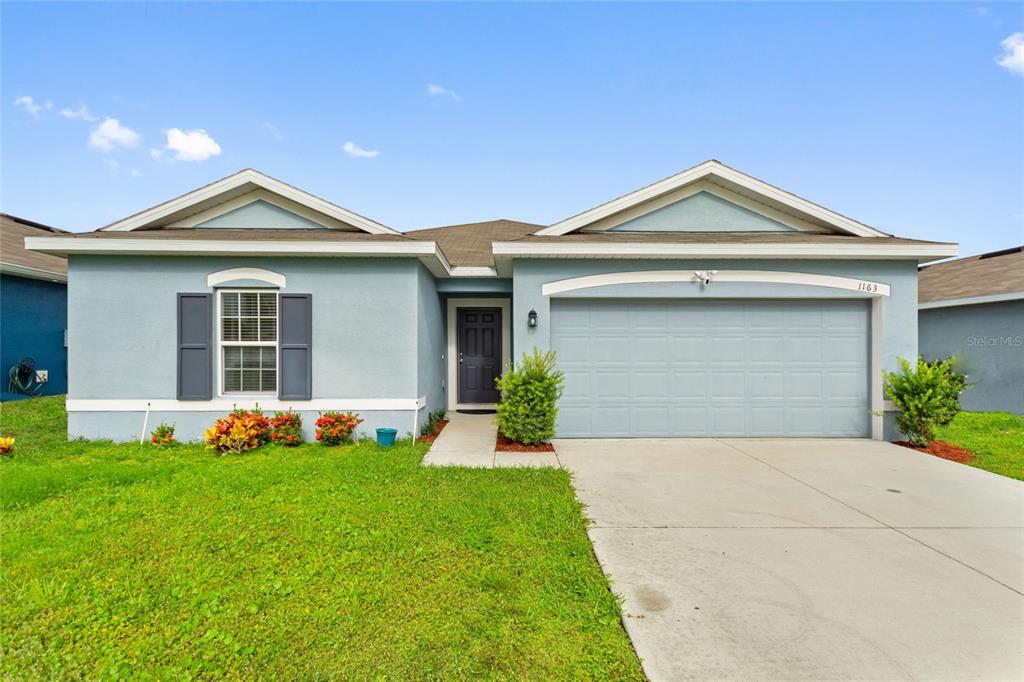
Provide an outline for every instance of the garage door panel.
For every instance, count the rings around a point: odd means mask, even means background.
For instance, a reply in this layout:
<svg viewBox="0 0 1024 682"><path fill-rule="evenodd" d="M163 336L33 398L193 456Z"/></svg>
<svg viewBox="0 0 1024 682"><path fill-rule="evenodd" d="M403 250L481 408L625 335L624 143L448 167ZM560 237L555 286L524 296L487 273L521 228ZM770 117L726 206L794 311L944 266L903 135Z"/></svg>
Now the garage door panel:
<svg viewBox="0 0 1024 682"><path fill-rule="evenodd" d="M557 431L564 436L866 436L869 428L868 395L868 306L864 300L747 300L684 301L676 300L574 300L552 301L552 345L559 355L559 366L566 374L566 386Z"/></svg>

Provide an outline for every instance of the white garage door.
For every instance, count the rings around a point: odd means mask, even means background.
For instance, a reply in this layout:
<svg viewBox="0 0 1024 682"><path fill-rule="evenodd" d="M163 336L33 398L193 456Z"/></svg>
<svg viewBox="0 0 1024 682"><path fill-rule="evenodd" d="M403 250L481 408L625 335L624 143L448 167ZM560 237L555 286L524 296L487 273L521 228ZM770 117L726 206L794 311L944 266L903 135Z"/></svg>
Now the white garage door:
<svg viewBox="0 0 1024 682"><path fill-rule="evenodd" d="M557 299L552 301L552 344L566 377L557 430L559 437L766 436L868 437L869 433L869 306L863 300L607 300Z"/></svg>

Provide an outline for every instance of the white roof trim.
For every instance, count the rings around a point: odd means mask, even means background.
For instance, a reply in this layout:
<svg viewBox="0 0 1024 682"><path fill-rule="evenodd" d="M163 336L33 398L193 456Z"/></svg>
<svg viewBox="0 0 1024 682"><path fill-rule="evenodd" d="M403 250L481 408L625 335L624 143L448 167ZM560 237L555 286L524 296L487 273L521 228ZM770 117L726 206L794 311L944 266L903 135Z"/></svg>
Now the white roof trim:
<svg viewBox="0 0 1024 682"><path fill-rule="evenodd" d="M352 230L351 226L328 216L303 204L296 202L264 189L256 188L251 191L183 219L163 226L167 228L193 228L205 222L224 215L259 201L265 202L309 220L325 228ZM218 228L222 229L242 229L240 228Z"/></svg>
<svg viewBox="0 0 1024 682"><path fill-rule="evenodd" d="M704 243L569 242L552 240L551 242L493 242L494 258L602 258L617 259L640 258L762 258L766 259L789 258L875 259L898 258L933 260L957 254L957 244L877 244L870 240L838 244L820 243Z"/></svg>
<svg viewBox="0 0 1024 682"><path fill-rule="evenodd" d="M1024 300L1024 291L1003 293L934 301L919 304L919 310L925 310L961 306L1005 302L1019 300Z"/></svg>
<svg viewBox="0 0 1024 682"><path fill-rule="evenodd" d="M27 250L58 255L78 254L161 255L175 256L194 255L311 257L418 257L435 276L446 277L452 275L452 269L435 241L366 241L350 242L307 240L284 241L280 240L257 240L243 241L180 239L117 239L50 237L26 237L25 244Z"/></svg>
<svg viewBox="0 0 1024 682"><path fill-rule="evenodd" d="M102 228L105 231L129 231L150 225L187 208L247 184L269 191L337 220L372 234L400 234L399 232L334 204L251 169L246 169L215 182Z"/></svg>
<svg viewBox="0 0 1024 682"><path fill-rule="evenodd" d="M68 278L67 273L61 273L5 262L0 262L0 274L4 274L21 277L40 280L56 282L67 282Z"/></svg>
<svg viewBox="0 0 1024 682"><path fill-rule="evenodd" d="M554 224L535 233L542 236L559 236L578 230L617 213L651 200L686 185L711 176L736 184L752 192L781 203L824 222L843 232L862 237L883 237L887 234L822 207L729 167L715 160L709 160L692 168Z"/></svg>

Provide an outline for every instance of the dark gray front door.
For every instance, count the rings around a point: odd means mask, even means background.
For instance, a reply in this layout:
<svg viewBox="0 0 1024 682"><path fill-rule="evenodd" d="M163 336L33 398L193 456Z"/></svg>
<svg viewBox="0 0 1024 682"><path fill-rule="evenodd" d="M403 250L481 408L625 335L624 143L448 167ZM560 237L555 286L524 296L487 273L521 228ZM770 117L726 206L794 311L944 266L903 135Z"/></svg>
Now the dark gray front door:
<svg viewBox="0 0 1024 682"><path fill-rule="evenodd" d="M495 379L501 374L501 308L457 308L458 368L458 402L463 404L498 403L499 393L495 386Z"/></svg>

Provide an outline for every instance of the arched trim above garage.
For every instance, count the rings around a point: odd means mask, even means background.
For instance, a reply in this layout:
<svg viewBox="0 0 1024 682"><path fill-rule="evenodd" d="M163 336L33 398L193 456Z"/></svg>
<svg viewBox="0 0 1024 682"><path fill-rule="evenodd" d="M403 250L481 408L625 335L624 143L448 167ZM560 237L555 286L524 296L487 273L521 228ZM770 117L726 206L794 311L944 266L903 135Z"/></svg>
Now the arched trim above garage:
<svg viewBox="0 0 1024 682"><path fill-rule="evenodd" d="M731 282L793 284L854 291L869 296L890 296L890 286L886 284L853 278L809 273L750 270L719 270L708 272L711 287L718 282ZM614 285L661 283L690 283L696 286L704 286L704 271L682 270L649 270L645 271L618 272L572 278L547 283L542 286L542 295L555 296L568 292Z"/></svg>

